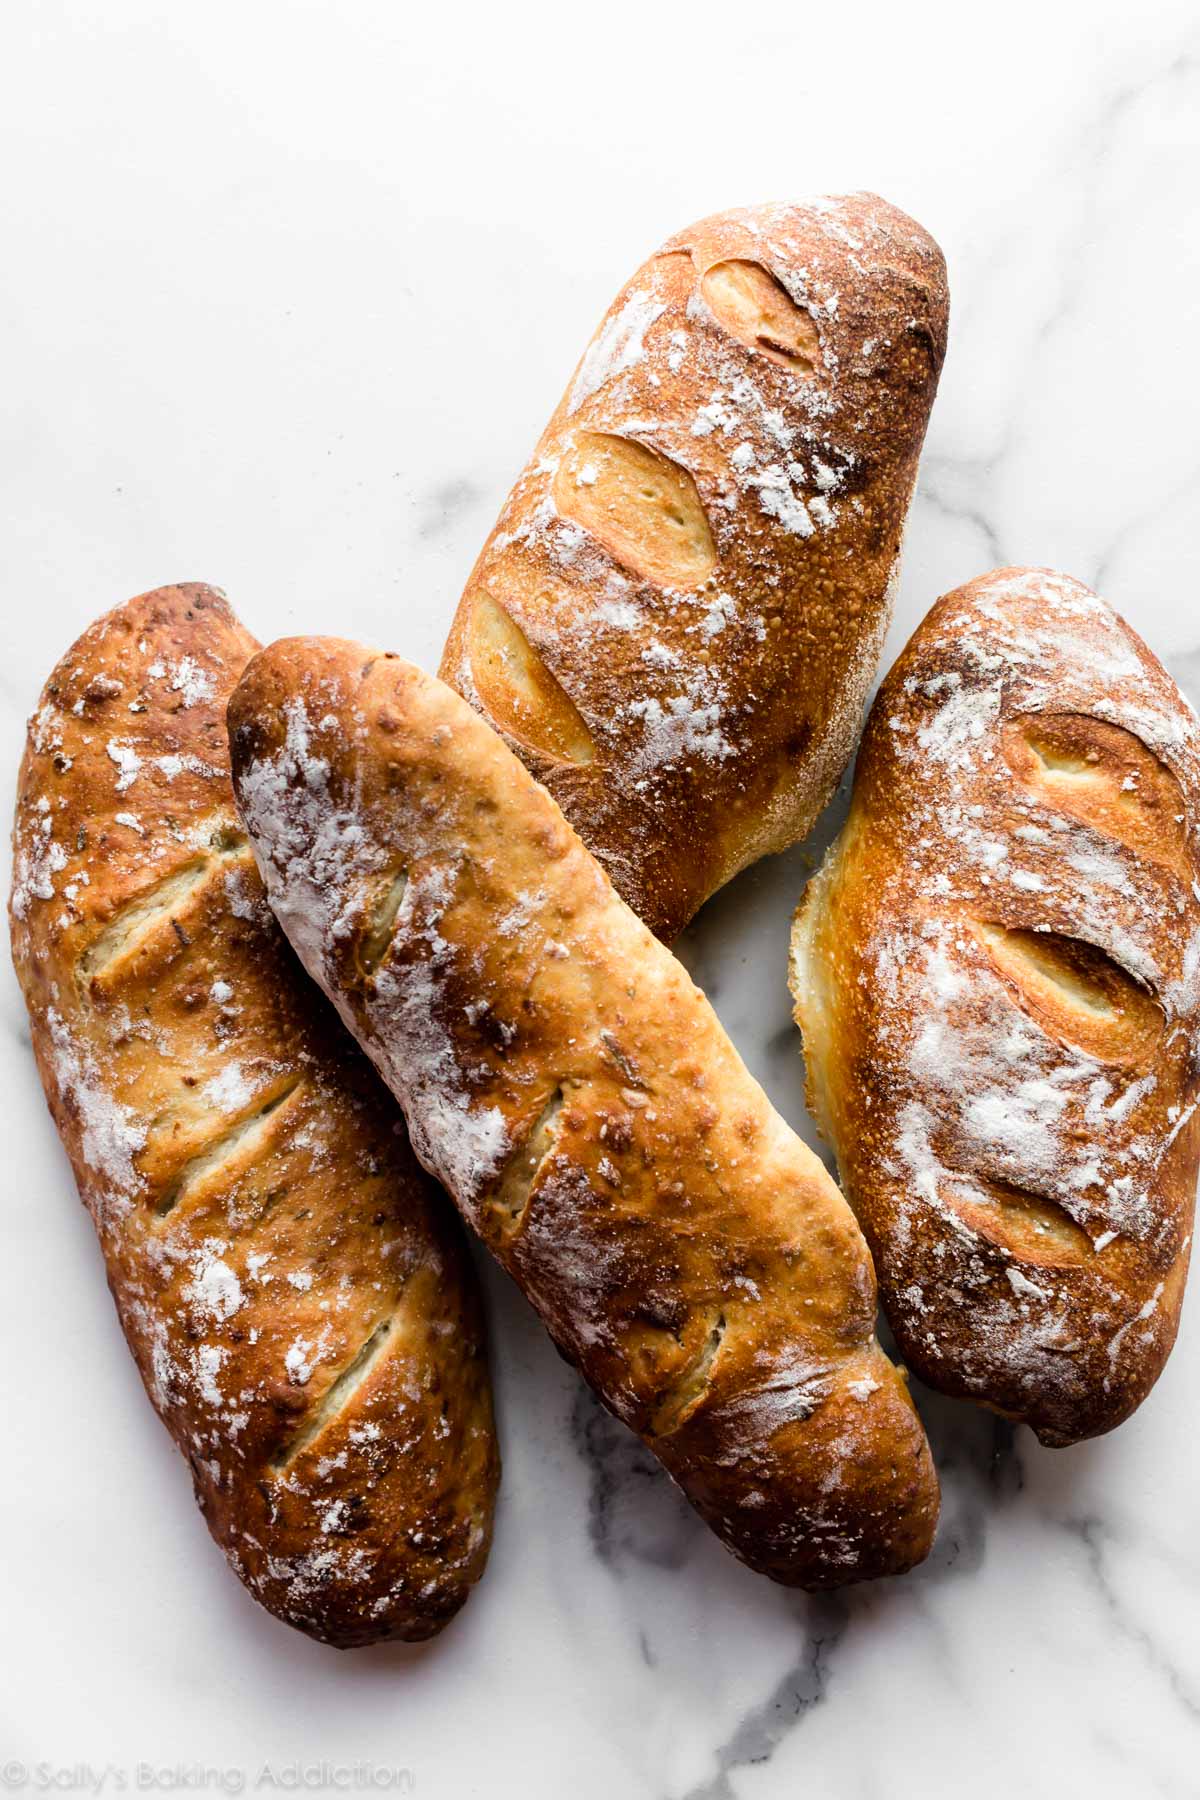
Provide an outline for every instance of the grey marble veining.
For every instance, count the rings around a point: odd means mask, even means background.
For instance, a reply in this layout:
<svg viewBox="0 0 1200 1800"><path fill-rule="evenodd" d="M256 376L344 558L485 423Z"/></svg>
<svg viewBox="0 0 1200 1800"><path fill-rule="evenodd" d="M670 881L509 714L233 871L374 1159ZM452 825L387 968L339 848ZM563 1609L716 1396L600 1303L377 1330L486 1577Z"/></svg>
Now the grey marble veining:
<svg viewBox="0 0 1200 1800"><path fill-rule="evenodd" d="M14 201L6 227L0 764L11 792L25 717L52 662L95 613L142 588L189 577L220 583L258 636L327 629L393 647L434 668L455 601L492 519L610 295L647 249L688 218L738 201L870 185L916 213L946 247L952 286L951 348L925 453L886 665L937 594L1001 561L1055 564L1101 587L1200 702L1200 453L1194 419L1200 320L1200 29L1184 3L1015 5L994 18L933 3L803 11L771 1L737 20L713 5L434 16L369 0L346 10L213 3L187 14L123 0L108 15L14 0L0 21L0 137ZM336 1656L275 1625L229 1579L195 1512L185 1469L147 1407L116 1327L93 1238L42 1102L15 980L0 969L0 1063L8 1127L3 1235L6 1467L0 1489L12 1654L0 1692L0 1760L165 1765L258 1770L265 1761L409 1768L419 1795L697 1800L1194 1796L1200 1789L1200 1439L1193 1422L1200 1314L1193 1294L1172 1361L1147 1405L1112 1437L1056 1453L981 1411L915 1389L943 1480L943 1520L931 1559L908 1578L819 1598L784 1592L733 1563L650 1458L582 1389L510 1282L483 1264L506 1474L489 1572L461 1618L434 1644ZM707 906L678 949L782 1114L815 1145L785 978L789 915L845 813L846 784L807 844L748 871Z"/></svg>

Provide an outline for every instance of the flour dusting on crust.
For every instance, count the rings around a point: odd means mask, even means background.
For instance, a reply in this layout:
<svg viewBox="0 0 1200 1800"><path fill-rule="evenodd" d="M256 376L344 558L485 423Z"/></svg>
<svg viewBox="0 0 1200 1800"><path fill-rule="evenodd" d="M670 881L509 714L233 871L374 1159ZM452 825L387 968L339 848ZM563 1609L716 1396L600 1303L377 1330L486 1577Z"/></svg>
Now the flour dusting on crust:
<svg viewBox="0 0 1200 1800"><path fill-rule="evenodd" d="M585 770L539 751L537 735L511 734L510 743L554 795L630 904L663 937L673 936L710 891L763 853L783 848L807 831L848 761L889 619L902 534L945 343L947 298L943 263L934 242L903 214L871 195L734 210L700 222L665 243L618 296L500 516L468 583L443 659L442 676L503 729L471 658L472 609L484 594L509 615L585 722L595 754ZM583 435L633 452L637 468L650 456L677 500L666 506L662 563L641 554L655 530L650 512L619 539L604 536L605 509L588 513L600 468ZM714 312L704 284L715 266L753 268L812 343L790 362L761 334ZM706 574L674 556L694 512L716 558ZM639 483L631 473L625 496L636 508Z"/></svg>
<svg viewBox="0 0 1200 1800"><path fill-rule="evenodd" d="M496 1467L477 1319L460 1241L412 1157L394 1105L302 978L269 911L235 812L226 761L225 703L254 646L214 590L189 585L139 597L93 625L53 671L29 729L14 830L13 951L46 1095L100 1240L122 1326L152 1401L186 1459L211 1532L248 1588L278 1616L331 1643L430 1635L462 1604L485 1556Z"/></svg>
<svg viewBox="0 0 1200 1800"><path fill-rule="evenodd" d="M816 1095L877 1255L885 1301L906 1352L930 1379L1027 1417L1053 1442L1111 1424L1142 1395L1170 1346L1187 1252L1195 1171L1173 1161L1200 1097L1198 961L1200 918L1200 723L1168 676L1108 606L1080 584L1048 571L1014 570L987 576L941 601L881 689L863 746L850 818L797 922L793 980ZM828 992L830 945L841 937L857 969L854 1019L844 970ZM837 1030L858 1038L854 1078L837 1070ZM1142 1298L1168 1283L1176 1297L1170 1313ZM856 1124L839 1128L835 1114L849 1102ZM823 1025L831 1005L840 1009L841 1027Z"/></svg>

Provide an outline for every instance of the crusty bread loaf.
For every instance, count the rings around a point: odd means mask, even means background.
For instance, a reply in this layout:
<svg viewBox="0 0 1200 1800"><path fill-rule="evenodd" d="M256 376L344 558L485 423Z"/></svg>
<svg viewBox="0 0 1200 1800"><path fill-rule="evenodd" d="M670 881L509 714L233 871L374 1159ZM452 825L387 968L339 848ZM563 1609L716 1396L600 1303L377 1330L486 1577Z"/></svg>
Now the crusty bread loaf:
<svg viewBox="0 0 1200 1800"><path fill-rule="evenodd" d="M848 824L805 894L793 937L792 985L808 1063L811 1101L836 1149L843 1179L875 1254L885 1308L903 1354L926 1381L1029 1423L1046 1444L1063 1444L1110 1429L1137 1407L1160 1372L1175 1336L1187 1266L1200 1143L1200 835L1200 725L1173 682L1127 624L1081 584L1044 570L1001 569L946 596L932 610L881 687L862 743Z"/></svg>
<svg viewBox="0 0 1200 1800"><path fill-rule="evenodd" d="M88 630L52 673L31 726L19 784L11 919L15 959L48 1100L100 1238L121 1323L153 1402L186 1458L211 1532L253 1594L277 1616L334 1645L430 1636L458 1610L486 1561L498 1468L476 1290L457 1219L414 1160L395 1105L299 968L270 915L230 794L224 702L256 645L214 590L186 584L133 599Z"/></svg>
<svg viewBox="0 0 1200 1800"><path fill-rule="evenodd" d="M749 1564L785 1582L819 1588L905 1569L928 1552L937 1512L936 1475L903 1378L874 1340L875 1287L869 1255L850 1211L818 1161L774 1112L681 966L626 907L550 798L497 736L452 690L403 662L336 639L295 639L275 645L252 661L228 708L236 794L276 912L295 947L405 1106L415 1147L540 1312L555 1341L618 1416L643 1437L724 1541Z"/></svg>
<svg viewBox="0 0 1200 1800"><path fill-rule="evenodd" d="M872 195L734 210L699 222L667 242L618 294L499 518L466 586L440 672L490 720L548 788L633 909L668 942L712 892L755 859L801 838L826 802L850 756L888 622L903 527L945 349L948 303L944 261L935 243L909 217Z"/></svg>

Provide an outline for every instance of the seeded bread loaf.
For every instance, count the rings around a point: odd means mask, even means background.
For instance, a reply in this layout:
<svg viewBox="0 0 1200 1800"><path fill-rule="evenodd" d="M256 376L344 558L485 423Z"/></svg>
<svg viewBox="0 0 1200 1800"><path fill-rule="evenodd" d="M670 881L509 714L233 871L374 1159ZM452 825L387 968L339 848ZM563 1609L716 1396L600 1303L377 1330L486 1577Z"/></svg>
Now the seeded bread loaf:
<svg viewBox="0 0 1200 1800"><path fill-rule="evenodd" d="M811 1102L836 1150L844 1183L873 1249L887 1315L905 1358L930 1384L1029 1423L1046 1444L1064 1444L1113 1428L1146 1397L1174 1342L1188 1261L1200 1141L1200 724L1173 682L1131 629L1082 584L1041 569L1001 569L946 596L930 612L880 689L860 751L849 819L800 906L793 939L792 986L808 1064Z"/></svg>
<svg viewBox="0 0 1200 1800"><path fill-rule="evenodd" d="M415 1148L539 1311L557 1345L616 1414L642 1436L723 1541L749 1565L787 1583L819 1588L904 1570L927 1554L936 1519L938 1486L905 1381L874 1340L875 1287L869 1255L850 1211L818 1161L772 1109L682 967L623 903L551 799L492 730L450 689L405 663L335 639L295 639L275 645L251 662L228 708L236 794L275 911L302 959L405 1106Z"/></svg>
<svg viewBox="0 0 1200 1800"><path fill-rule="evenodd" d="M890 614L904 522L945 349L948 303L944 261L934 241L906 215L871 194L736 210L704 220L665 243L616 297L473 569L447 642L440 672L496 727L550 791L634 910L668 942L714 890L752 861L802 838L829 797L851 753Z"/></svg>
<svg viewBox="0 0 1200 1800"><path fill-rule="evenodd" d="M436 1633L463 1603L487 1556L498 1467L476 1289L456 1217L413 1158L397 1108L294 960L270 913L232 802L223 708L255 644L213 589L191 584L147 594L118 608L84 634L51 675L30 728L17 799L12 944L45 1091L99 1236L120 1321L152 1401L185 1456L211 1533L254 1596L282 1619L337 1646Z"/></svg>

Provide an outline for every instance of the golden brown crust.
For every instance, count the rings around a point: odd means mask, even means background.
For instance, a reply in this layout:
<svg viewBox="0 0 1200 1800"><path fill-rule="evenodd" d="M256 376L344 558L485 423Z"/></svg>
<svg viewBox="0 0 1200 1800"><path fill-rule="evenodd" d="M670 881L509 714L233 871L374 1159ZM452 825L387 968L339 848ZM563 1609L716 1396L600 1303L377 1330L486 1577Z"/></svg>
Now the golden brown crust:
<svg viewBox="0 0 1200 1800"><path fill-rule="evenodd" d="M817 1587L900 1571L927 1553L937 1514L936 1476L904 1381L874 1341L875 1291L870 1259L849 1210L817 1160L775 1114L683 969L624 905L553 802L490 728L450 689L401 661L334 639L298 639L272 646L249 666L229 706L236 794L277 914L310 972L324 988L405 1106L415 1147L537 1308L558 1345L617 1415L645 1439L723 1540L746 1562L784 1582Z"/></svg>
<svg viewBox="0 0 1200 1800"><path fill-rule="evenodd" d="M18 793L11 937L46 1095L99 1234L121 1323L152 1400L186 1458L211 1532L253 1594L276 1615L338 1646L436 1633L460 1607L486 1561L498 1468L476 1288L457 1221L412 1157L396 1107L299 969L271 916L232 802L223 707L255 644L215 590L192 584L151 592L118 608L87 631L52 673L30 728Z"/></svg>
<svg viewBox="0 0 1200 1800"><path fill-rule="evenodd" d="M1200 1144L1200 725L1179 690L1132 630L1086 587L1051 571L1005 568L940 599L883 683L863 737L848 825L807 892L794 929L792 983L809 1069L811 1099L837 1152L843 1180L875 1253L885 1308L904 1356L929 1383L1028 1422L1046 1443L1063 1444L1113 1428L1145 1398L1173 1345L1186 1274Z"/></svg>
<svg viewBox="0 0 1200 1800"><path fill-rule="evenodd" d="M663 245L616 297L474 567L447 642L440 673L493 722L559 803L634 910L668 942L714 890L753 860L801 838L827 800L850 755L888 621L902 531L945 348L949 296L938 246L907 216L870 194L737 210L703 220ZM510 624L497 643L495 614Z"/></svg>

